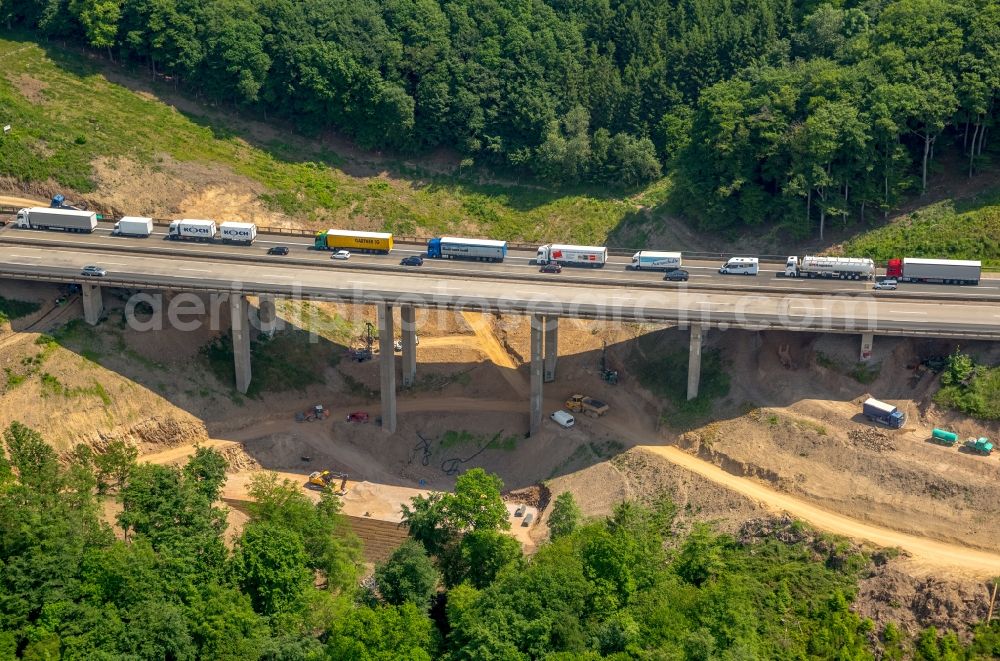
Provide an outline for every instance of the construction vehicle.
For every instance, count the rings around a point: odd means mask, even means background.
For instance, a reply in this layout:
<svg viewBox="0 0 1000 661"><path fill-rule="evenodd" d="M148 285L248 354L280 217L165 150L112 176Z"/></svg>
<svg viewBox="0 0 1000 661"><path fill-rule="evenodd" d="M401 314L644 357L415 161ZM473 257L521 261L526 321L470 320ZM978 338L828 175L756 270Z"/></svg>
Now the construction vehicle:
<svg viewBox="0 0 1000 661"><path fill-rule="evenodd" d="M868 418L873 421L891 428L902 428L906 420L906 415L895 406L869 397L863 404L863 414Z"/></svg>
<svg viewBox="0 0 1000 661"><path fill-rule="evenodd" d="M295 418L297 422L308 422L330 418L330 410L325 408L322 404L318 404L303 412L296 413Z"/></svg>
<svg viewBox="0 0 1000 661"><path fill-rule="evenodd" d="M49 208L56 209L81 210L87 210L88 206L86 202L81 202L73 204L67 202L64 195L60 194L57 194L52 197Z"/></svg>
<svg viewBox="0 0 1000 661"><path fill-rule="evenodd" d="M310 473L306 485L308 488L320 490L330 488L337 495L342 496L346 494L347 481L349 476L345 473L323 470ZM339 488L334 491L335 480L340 480Z"/></svg>
<svg viewBox="0 0 1000 661"><path fill-rule="evenodd" d="M946 446L953 447L958 439L958 435L952 432L936 428L932 432L932 441Z"/></svg>
<svg viewBox="0 0 1000 661"><path fill-rule="evenodd" d="M370 322L366 322L366 331L361 339L365 346L356 348L352 348L347 351L348 356L353 360L360 363L373 359L374 351L373 352L375 332L374 325Z"/></svg>
<svg viewBox="0 0 1000 661"><path fill-rule="evenodd" d="M613 370L609 368L609 364L607 358L607 351L606 342L604 342L602 348L601 365L600 363L601 379L611 385L617 385L619 381L619 375L617 370Z"/></svg>
<svg viewBox="0 0 1000 661"><path fill-rule="evenodd" d="M966 440L964 444L964 447L967 451L985 456L990 455L993 449L993 444L985 437L980 437L977 439L973 437Z"/></svg>
<svg viewBox="0 0 1000 661"><path fill-rule="evenodd" d="M575 394L565 401L565 408L570 411L587 415L594 418L602 416L609 411L609 407L605 402L583 395Z"/></svg>

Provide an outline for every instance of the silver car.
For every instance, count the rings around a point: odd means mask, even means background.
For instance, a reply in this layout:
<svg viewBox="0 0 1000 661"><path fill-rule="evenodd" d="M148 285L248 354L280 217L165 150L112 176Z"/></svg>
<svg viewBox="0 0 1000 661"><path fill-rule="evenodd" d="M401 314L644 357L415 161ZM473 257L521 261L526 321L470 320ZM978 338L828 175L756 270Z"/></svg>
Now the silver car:
<svg viewBox="0 0 1000 661"><path fill-rule="evenodd" d="M876 282L873 288L875 290L896 290L898 285L897 280L893 279L886 279Z"/></svg>
<svg viewBox="0 0 1000 661"><path fill-rule="evenodd" d="M85 276L94 277L102 277L107 275L107 271L100 267L93 265L86 265L81 271L81 275Z"/></svg>

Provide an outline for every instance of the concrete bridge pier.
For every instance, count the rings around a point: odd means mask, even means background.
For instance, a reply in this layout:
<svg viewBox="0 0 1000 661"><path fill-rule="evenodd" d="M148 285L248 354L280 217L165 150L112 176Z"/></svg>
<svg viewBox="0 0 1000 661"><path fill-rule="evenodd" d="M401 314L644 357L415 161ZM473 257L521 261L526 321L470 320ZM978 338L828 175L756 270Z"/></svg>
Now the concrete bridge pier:
<svg viewBox="0 0 1000 661"><path fill-rule="evenodd" d="M82 283L81 286L85 322L93 326L98 324L104 311L102 288L98 285L90 283Z"/></svg>
<svg viewBox="0 0 1000 661"><path fill-rule="evenodd" d="M249 305L246 297L237 293L230 293L229 298L232 341L234 356L236 388L242 395L247 393L251 380L251 353L250 349L251 335L251 327L249 319Z"/></svg>
<svg viewBox="0 0 1000 661"><path fill-rule="evenodd" d="M269 294L261 294L258 300L258 309L259 329L261 333L272 337L277 327L276 302L276 296Z"/></svg>
<svg viewBox="0 0 1000 661"><path fill-rule="evenodd" d="M402 379L402 387L407 388L414 386L416 378L416 336L415 309L413 305L401 305Z"/></svg>
<svg viewBox="0 0 1000 661"><path fill-rule="evenodd" d="M395 379L394 336L392 306L387 303L378 303L377 308L377 322L379 334L381 415L383 431L391 434L397 430Z"/></svg>
<svg viewBox="0 0 1000 661"><path fill-rule="evenodd" d="M860 361L867 361L872 357L874 334L872 333L862 333L861 340Z"/></svg>
<svg viewBox="0 0 1000 661"><path fill-rule="evenodd" d="M544 340L544 354L543 381L547 383L555 380L556 376L556 367L558 355L558 317L545 317Z"/></svg>
<svg viewBox="0 0 1000 661"><path fill-rule="evenodd" d="M703 334L703 324L695 323L690 324L690 335L687 398L690 401L698 396L700 381L701 359L701 354Z"/></svg>
<svg viewBox="0 0 1000 661"><path fill-rule="evenodd" d="M534 434L540 429L542 421L543 401L543 365L544 361L543 348L545 317L534 313L531 318L530 343L530 400L529 433Z"/></svg>

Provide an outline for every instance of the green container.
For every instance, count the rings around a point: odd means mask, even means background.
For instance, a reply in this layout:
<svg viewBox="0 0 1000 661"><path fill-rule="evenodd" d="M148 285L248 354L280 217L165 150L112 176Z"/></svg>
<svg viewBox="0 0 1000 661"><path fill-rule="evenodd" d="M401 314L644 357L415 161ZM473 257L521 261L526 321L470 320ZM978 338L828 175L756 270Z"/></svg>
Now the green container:
<svg viewBox="0 0 1000 661"><path fill-rule="evenodd" d="M957 442L958 438L957 434L944 430L935 428L932 432L932 438L937 441L951 445Z"/></svg>

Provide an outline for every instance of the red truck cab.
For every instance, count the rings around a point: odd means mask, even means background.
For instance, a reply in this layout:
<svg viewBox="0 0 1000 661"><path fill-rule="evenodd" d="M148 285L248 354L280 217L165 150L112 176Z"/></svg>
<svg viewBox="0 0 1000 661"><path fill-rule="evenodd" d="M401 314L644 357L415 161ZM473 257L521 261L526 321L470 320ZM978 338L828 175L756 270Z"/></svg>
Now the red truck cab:
<svg viewBox="0 0 1000 661"><path fill-rule="evenodd" d="M903 263L901 259L897 258L893 258L888 260L885 274L886 278L901 278L903 274Z"/></svg>

